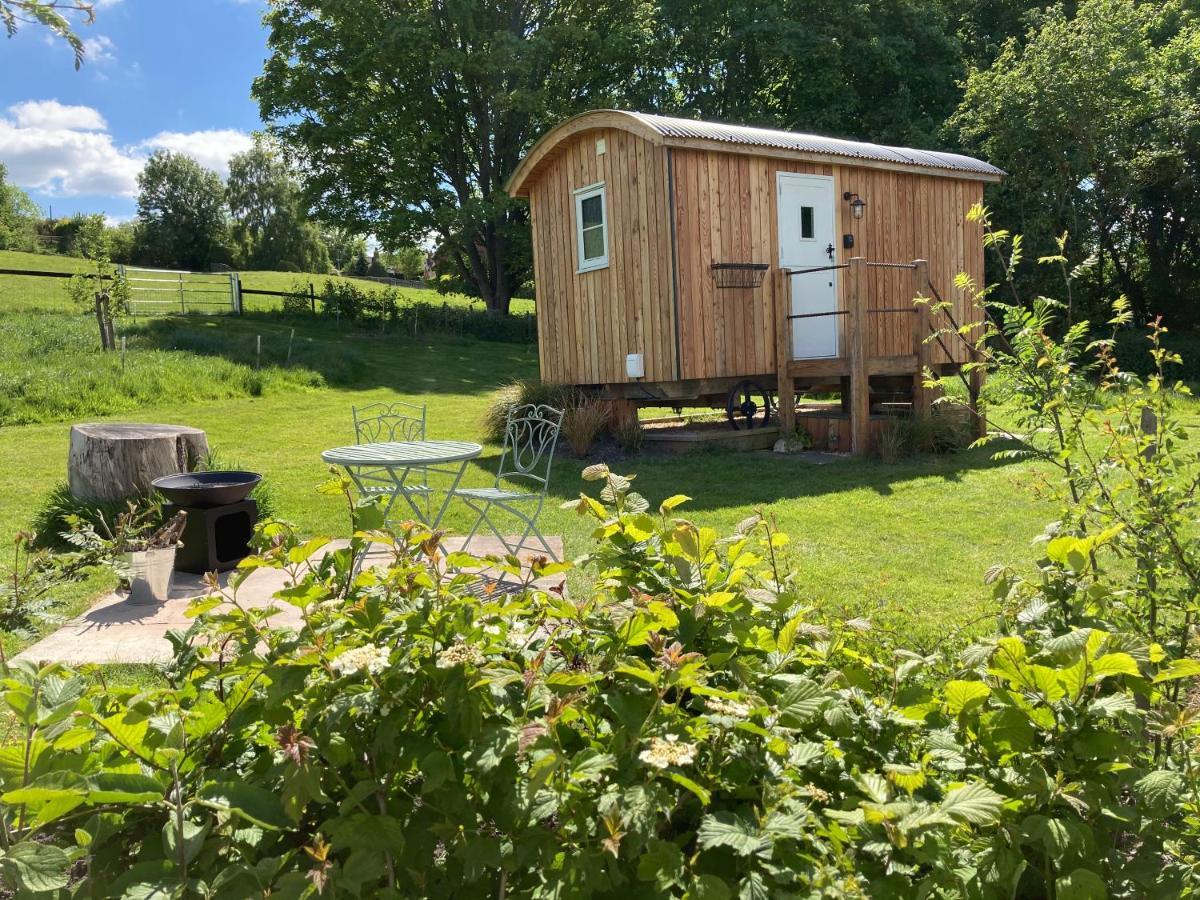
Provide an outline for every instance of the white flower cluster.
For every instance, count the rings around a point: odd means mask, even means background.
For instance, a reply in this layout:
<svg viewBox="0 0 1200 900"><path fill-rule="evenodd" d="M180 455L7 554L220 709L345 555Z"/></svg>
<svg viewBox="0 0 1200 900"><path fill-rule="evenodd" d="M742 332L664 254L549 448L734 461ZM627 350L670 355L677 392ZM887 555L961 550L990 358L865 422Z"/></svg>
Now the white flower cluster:
<svg viewBox="0 0 1200 900"><path fill-rule="evenodd" d="M678 736L669 733L665 739L657 737L652 738L650 747L639 754L639 758L642 762L660 769L665 769L672 765L684 766L693 763L695 758L696 745L679 741Z"/></svg>
<svg viewBox="0 0 1200 900"><path fill-rule="evenodd" d="M752 708L750 704L734 700L726 700L715 698L708 698L705 703L710 713L737 719L743 719L747 718Z"/></svg>
<svg viewBox="0 0 1200 900"><path fill-rule="evenodd" d="M459 642L440 652L437 657L436 667L446 669L467 663L478 665L484 661L484 657L480 650L473 645L463 642Z"/></svg>
<svg viewBox="0 0 1200 900"><path fill-rule="evenodd" d="M332 661L332 668L336 674L343 675L365 671L373 675L381 673L389 666L389 651L385 648L374 645L364 645L345 651Z"/></svg>

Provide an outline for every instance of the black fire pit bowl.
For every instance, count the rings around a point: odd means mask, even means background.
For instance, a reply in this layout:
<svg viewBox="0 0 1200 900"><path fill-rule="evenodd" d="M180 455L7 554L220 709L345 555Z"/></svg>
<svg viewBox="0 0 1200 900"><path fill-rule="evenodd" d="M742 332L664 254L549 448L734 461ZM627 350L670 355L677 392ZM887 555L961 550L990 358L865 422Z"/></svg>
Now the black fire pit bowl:
<svg viewBox="0 0 1200 900"><path fill-rule="evenodd" d="M161 477L152 482L153 487L177 506L196 508L212 508L236 503L244 499L261 480L262 476L256 473L244 471L208 471L204 472L183 473Z"/></svg>

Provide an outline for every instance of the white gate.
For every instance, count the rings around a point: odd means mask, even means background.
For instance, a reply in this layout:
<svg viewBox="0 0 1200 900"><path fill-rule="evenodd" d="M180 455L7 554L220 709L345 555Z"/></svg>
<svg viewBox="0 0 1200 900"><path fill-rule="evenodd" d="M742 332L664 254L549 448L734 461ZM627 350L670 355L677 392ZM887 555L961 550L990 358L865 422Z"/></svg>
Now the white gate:
<svg viewBox="0 0 1200 900"><path fill-rule="evenodd" d="M205 273L127 266L119 267L130 287L129 312L133 315L149 315L241 313L241 299L240 284L237 273Z"/></svg>

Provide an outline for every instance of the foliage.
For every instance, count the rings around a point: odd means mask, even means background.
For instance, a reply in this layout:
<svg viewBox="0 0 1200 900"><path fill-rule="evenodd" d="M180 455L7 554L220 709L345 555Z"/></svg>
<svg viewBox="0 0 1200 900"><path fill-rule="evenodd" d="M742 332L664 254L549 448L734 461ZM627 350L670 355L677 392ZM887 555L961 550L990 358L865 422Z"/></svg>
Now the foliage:
<svg viewBox="0 0 1200 900"><path fill-rule="evenodd" d="M964 449L972 442L969 413L963 406L940 403L933 408L929 415L902 415L890 416L880 432L879 453L884 462L893 462L902 457L924 454L942 454Z"/></svg>
<svg viewBox="0 0 1200 900"><path fill-rule="evenodd" d="M364 237L345 228L325 227L322 231L322 239L327 247L333 267L339 272L346 272L360 255L365 258L366 241Z"/></svg>
<svg viewBox="0 0 1200 900"><path fill-rule="evenodd" d="M326 273L331 267L328 251L316 226L307 219L296 177L282 158L278 146L258 135L251 149L231 157L226 188L228 201L234 222L234 240L242 246L242 267L257 269L283 269L285 263L294 271Z"/></svg>
<svg viewBox="0 0 1200 900"><path fill-rule="evenodd" d="M33 637L38 626L58 622L56 610L68 585L86 572L105 561L103 554L95 548L87 546L61 548L54 552L36 545L34 535L28 532L19 532L12 538L12 567L6 566L0 579L0 629L10 634L24 638ZM0 643L0 664L4 664L3 647Z"/></svg>
<svg viewBox="0 0 1200 900"><path fill-rule="evenodd" d="M394 250L386 250L381 254L383 263L391 270L409 278L423 278L426 253L419 247L411 244L402 246Z"/></svg>
<svg viewBox="0 0 1200 900"><path fill-rule="evenodd" d="M687 116L830 134L882 142L922 146L934 143L943 123L959 101L958 82L964 75L959 46L942 4L907 0L847 4L833 0L734 0L661 0L662 34L658 55L668 75L661 106Z"/></svg>
<svg viewBox="0 0 1200 900"><path fill-rule="evenodd" d="M441 551L440 535L412 526L388 535L375 505L353 509L358 530L346 549L272 523L261 530L262 555L246 562L226 589L193 605L194 624L176 645L168 689L103 688L57 667L11 666L0 695L24 730L10 766L0 766L9 848L0 876L9 888L63 887L74 865L80 892L168 892L186 883L202 895L612 896L617 892L677 897L1102 896L1176 895L1195 888L1199 801L1190 757L1197 721L1171 712L1170 692L1200 667L1097 617L1073 621L1068 597L1099 606L1112 598L1088 556L1111 554L1110 537L1049 544L1040 581L997 580L1006 612L997 635L972 645L957 659L896 650L864 620L829 621L803 602L803 573L785 564L787 537L758 515L724 538L677 515L688 497L670 497L654 516L628 479L595 465L584 473L603 490L568 504L595 523L596 546L581 562L598 573L594 595L568 599L559 590L469 594L474 559ZM277 569L289 585L276 598L302 612L298 628L271 627L268 611L239 602L238 586L260 568ZM566 565L496 560L514 578L559 578ZM357 574L353 561L369 539L387 547L388 565ZM1170 739L1157 754L1144 737L1148 728ZM324 490L349 496L349 482L336 478Z"/></svg>
<svg viewBox="0 0 1200 900"><path fill-rule="evenodd" d="M229 223L225 202L225 188L218 174L205 168L187 155L160 150L150 156L138 177L138 259L151 265L206 272L213 262L231 262Z"/></svg>
<svg viewBox="0 0 1200 900"><path fill-rule="evenodd" d="M31 547L59 551L70 549L71 545L63 536L70 533L75 523L87 523L99 529L101 521L115 521L125 505L117 502L82 500L72 494L65 480L55 485L43 499L32 517L29 531Z"/></svg>
<svg viewBox="0 0 1200 900"><path fill-rule="evenodd" d="M609 419L609 405L599 399L575 390L570 398L564 410L561 427L562 433L575 456L582 459L590 452L599 436L606 431Z"/></svg>
<svg viewBox="0 0 1200 900"><path fill-rule="evenodd" d="M319 313L340 323L352 323L381 332L390 330L416 335L426 331L443 332L461 336L469 335L484 340L524 343L537 340L534 316L521 314L498 318L476 308L408 300L396 289L368 290L349 282L326 281L319 299ZM285 309L294 314L303 313L309 302L305 293L303 302L294 292L285 304Z"/></svg>
<svg viewBox="0 0 1200 900"><path fill-rule="evenodd" d="M480 424L483 440L498 444L503 441L510 412L514 407L546 405L559 410L566 410L574 394L570 386L543 382L538 379L527 378L510 382L499 390L486 408Z"/></svg>
<svg viewBox="0 0 1200 900"><path fill-rule="evenodd" d="M129 283L122 273L115 271L111 261L107 229L102 214L82 217L75 239L75 245L81 256L93 262L93 271L77 274L69 280L67 291L77 308L93 313L97 321L102 350L112 351L116 349L114 317L126 311L131 295Z"/></svg>
<svg viewBox="0 0 1200 900"><path fill-rule="evenodd" d="M643 447L645 434L640 421L635 418L630 418L623 421L612 429L612 436L619 447L628 454L638 454Z"/></svg>
<svg viewBox="0 0 1200 900"><path fill-rule="evenodd" d="M27 193L15 185L6 182L7 171L4 165L0 162L0 249L8 250L37 251L36 224L40 211Z"/></svg>
<svg viewBox="0 0 1200 900"><path fill-rule="evenodd" d="M1102 317L1111 290L1124 292L1140 320L1162 313L1173 326L1197 322L1191 297L1200 279L1200 202L1196 110L1200 95L1200 25L1187 2L1138 3L1133 0L1085 0L1073 18L1053 7L1026 42L1010 39L994 65L971 73L961 105L952 123L964 140L1011 174L991 195L998 220L1025 235L1031 259L1056 254L1056 240L1068 230L1074 239L1068 252L1072 266L1087 260L1088 273L1078 281L1079 315ZM1020 270L1030 295L1051 291L1052 275L1028 263Z"/></svg>
<svg viewBox="0 0 1200 900"><path fill-rule="evenodd" d="M512 294L526 279L531 265L526 209L505 194L503 185L534 138L571 113L636 97L647 59L657 58L651 45L653 20L649 3L608 0L584 6L569 4L532 5L514 0L451 4L420 2L400 6L380 0L331 6L317 0L290 0L272 5L267 17L271 55L253 90L266 119L308 174L308 196L328 220L357 233L373 233L387 246L437 239L441 255L460 276L473 282L490 312L506 314Z"/></svg>
<svg viewBox="0 0 1200 900"><path fill-rule="evenodd" d="M85 58L85 45L75 32L69 16L77 13L85 26L94 23L94 3L86 0L0 0L0 20L9 39L14 37L20 23L37 23L47 28L68 44L73 52L76 71L80 68Z"/></svg>

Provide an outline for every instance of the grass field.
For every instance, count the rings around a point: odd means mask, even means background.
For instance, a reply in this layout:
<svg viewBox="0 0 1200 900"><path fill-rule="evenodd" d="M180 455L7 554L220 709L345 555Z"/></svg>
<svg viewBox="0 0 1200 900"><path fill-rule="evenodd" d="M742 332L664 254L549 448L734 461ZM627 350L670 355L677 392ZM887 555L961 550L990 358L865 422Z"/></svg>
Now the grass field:
<svg viewBox="0 0 1200 900"><path fill-rule="evenodd" d="M71 309L71 302L67 293L67 279L0 275L0 309L4 312L57 312ZM371 281L337 276L265 271L247 271L238 273L243 290L291 291L299 287L305 290L310 282L319 296L327 281L351 283L367 291L384 291L386 287ZM78 258L0 250L0 268L47 272L76 272L89 270L87 261ZM404 301L459 305L482 305L480 301L460 295L442 295L433 290L394 288ZM215 287L213 276L185 279L185 300L200 308L201 301L219 299L214 295L203 295L197 292ZM251 294L244 295L244 308L248 311L271 311L280 309L281 298ZM533 312L533 302L528 300L513 300L513 313ZM157 286L149 281L141 286ZM171 287L164 282L157 287ZM161 296L170 296L165 290Z"/></svg>
<svg viewBox="0 0 1200 900"><path fill-rule="evenodd" d="M536 375L535 347L449 338L375 338L315 325L297 327L290 366L283 358L291 326L261 317L154 320L132 331L125 371L116 356L98 353L88 317L61 312L33 315L0 312L0 386L19 378L18 402L8 410L10 424L0 427L0 537L25 526L50 487L64 478L70 422L105 418L182 423L203 428L220 454L266 474L281 512L307 532L345 534L345 514L337 502L314 491L327 474L319 452L351 440L350 406L380 400L402 399L428 404L430 437L473 439L492 392L511 379ZM993 562L1025 564L1034 556L1028 544L1054 512L1026 489L1033 474L1027 464L996 464L983 451L886 465L871 460L848 460L822 465L766 453L705 452L685 457L644 456L609 460L616 470L637 475L639 488L654 502L677 492L696 498L680 512L726 532L756 508L773 515L793 537L792 552L813 601L855 613L871 613L880 624L929 643L991 610L982 575ZM588 547L590 524L557 506L587 486L578 477L587 460L557 459L543 524L548 533L561 533L572 556ZM469 469L467 483L485 485L497 462L498 447L491 446ZM455 531L470 527L465 510L454 507L446 522ZM265 368L253 369L254 339L263 335ZM0 279L0 310L8 309L6 283ZM585 589L583 577L575 575L572 589ZM4 342L25 334L22 346Z"/></svg>

